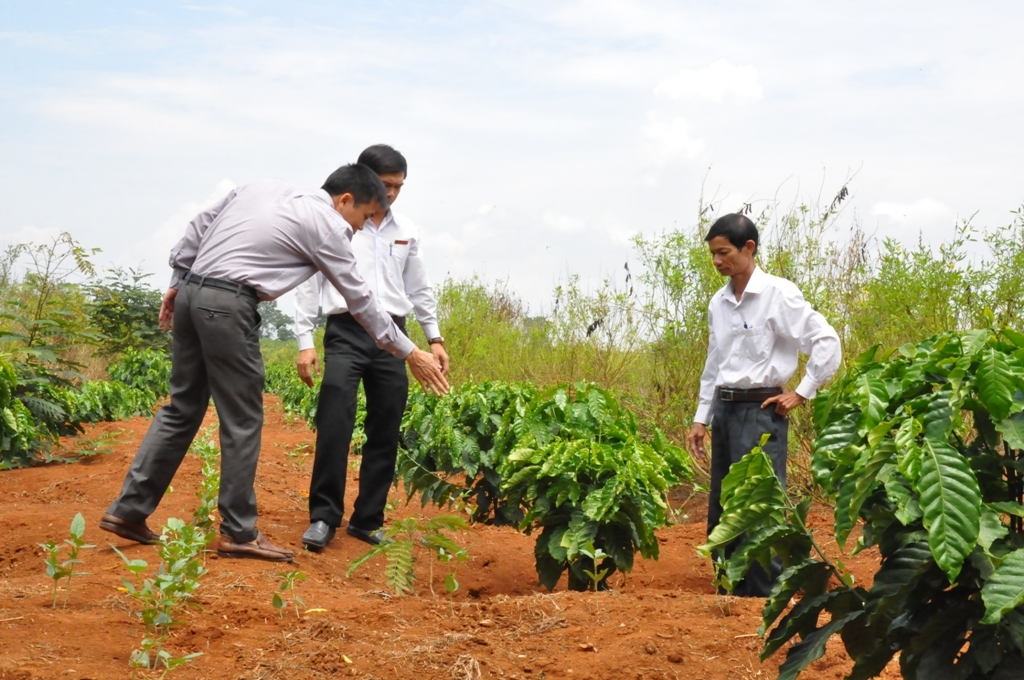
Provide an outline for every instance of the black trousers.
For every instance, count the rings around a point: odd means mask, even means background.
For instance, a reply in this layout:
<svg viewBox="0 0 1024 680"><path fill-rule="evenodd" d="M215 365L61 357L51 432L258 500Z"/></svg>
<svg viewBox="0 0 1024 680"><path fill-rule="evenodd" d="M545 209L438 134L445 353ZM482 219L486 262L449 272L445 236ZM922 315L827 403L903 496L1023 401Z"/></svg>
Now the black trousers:
<svg viewBox="0 0 1024 680"><path fill-rule="evenodd" d="M367 439L363 448L358 493L349 522L354 527L371 532L383 526L388 492L393 481L400 428L408 394L408 379L404 361L377 347L373 339L351 315L347 313L329 316L324 339L325 364L316 416L317 436L309 498L310 522L322 521L333 527L339 527L342 523L349 451L355 422L358 385L362 381L366 397L366 416L364 427ZM404 332L404 320L396 319Z"/></svg>
<svg viewBox="0 0 1024 680"><path fill-rule="evenodd" d="M716 399L713 409L713 427L711 439L711 484L708 513L708 536L720 521L722 510L720 501L722 480L727 474L732 464L737 462L758 444L763 433L772 435L763 449L772 460L775 473L785 488L788 439L788 420L777 413L773 405L762 410L760 402L726 402ZM772 562L772 575L767 574L759 564L754 564L733 591L736 595L754 597L769 597L775 579L781 572L781 563L777 559ZM731 555L742 538L726 549L726 556Z"/></svg>
<svg viewBox="0 0 1024 680"><path fill-rule="evenodd" d="M263 420L263 401L264 368L259 343L260 318L255 298L209 287L201 287L194 282L182 283L175 300L172 365L169 383L170 401L158 411L131 464L119 496L108 508L108 512L122 519L141 523L156 509L201 425L212 395L220 422L221 474L218 509L222 519L220 530L240 543L256 540L257 505L253 485L260 451Z"/></svg>

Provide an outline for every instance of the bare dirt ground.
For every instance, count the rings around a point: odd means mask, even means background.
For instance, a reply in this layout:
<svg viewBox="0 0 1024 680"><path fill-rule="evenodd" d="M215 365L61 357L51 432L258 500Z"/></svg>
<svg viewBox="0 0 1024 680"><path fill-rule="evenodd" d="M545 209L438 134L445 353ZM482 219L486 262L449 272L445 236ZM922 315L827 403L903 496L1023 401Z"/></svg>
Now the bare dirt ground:
<svg viewBox="0 0 1024 680"><path fill-rule="evenodd" d="M277 543L297 551L297 567L309 576L296 590L311 611L298 618L287 608L282 619L270 603L285 565L208 556L197 608L184 615L186 623L172 632L167 647L177 655L201 651L203 655L170 677L248 679L354 677L366 679L471 680L476 678L744 680L775 677L780 656L763 663L757 659L762 644L756 633L763 601L721 597L713 592L710 566L694 549L704 539L703 498L689 501L690 518L660 532L661 558L657 562L640 560L628 578L612 577L613 592L575 593L560 587L552 594L537 586L533 562L533 539L509 528L477 527L460 539L471 555L459 568L460 591L447 597L438 572L435 598L427 587L426 564L419 565L418 595L395 597L388 594L380 564L371 563L349 578L345 574L349 562L368 546L341 533L322 554L303 553L299 537L308 525L305 496L313 460L302 455L315 439L302 422L288 422L275 397L268 396L262 455L257 478L261 530ZM144 635L132 601L120 589L123 564L110 547L112 542L130 557L157 563L154 548L130 543L98 529L98 520L115 493L150 421L138 418L128 422L99 424L65 446L110 449L82 463L0 472L0 679L71 678L131 678L128 658ZM83 552L82 576L74 578L66 610L51 608L51 584L37 543L65 538L75 512L82 512L87 522L86 539L98 547ZM190 518L200 475L198 459L188 455L169 494L149 522L155 530L170 517ZM804 673L805 678L843 678L852 666L834 639L826 655ZM869 581L878 554L869 551L846 561L861 582ZM829 514L817 510L812 518L823 536L829 534ZM425 513L416 500L391 514L396 517ZM900 677L893 663L882 678ZM349 488L355 490L355 471L350 471Z"/></svg>

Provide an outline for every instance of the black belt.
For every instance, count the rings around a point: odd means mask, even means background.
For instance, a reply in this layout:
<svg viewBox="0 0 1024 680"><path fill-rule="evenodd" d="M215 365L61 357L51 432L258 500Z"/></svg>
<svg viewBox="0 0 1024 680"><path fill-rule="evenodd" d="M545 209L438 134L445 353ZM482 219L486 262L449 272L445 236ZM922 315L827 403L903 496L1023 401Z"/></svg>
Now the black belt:
<svg viewBox="0 0 1024 680"><path fill-rule="evenodd" d="M255 288L243 284L211 277L206 277L196 274L190 270L184 275L184 282L194 284L200 287L208 287L235 293L237 295L245 295L258 300L258 294Z"/></svg>
<svg viewBox="0 0 1024 680"><path fill-rule="evenodd" d="M782 388L777 387L742 389L720 387L718 394L718 400L725 402L736 402L747 403L760 402L783 393Z"/></svg>
<svg viewBox="0 0 1024 680"><path fill-rule="evenodd" d="M346 323L351 323L360 324L350 312L343 312L343 313L332 315L329 317L338 317L339 320ZM393 315L390 315L395 324L404 331L407 318Z"/></svg>

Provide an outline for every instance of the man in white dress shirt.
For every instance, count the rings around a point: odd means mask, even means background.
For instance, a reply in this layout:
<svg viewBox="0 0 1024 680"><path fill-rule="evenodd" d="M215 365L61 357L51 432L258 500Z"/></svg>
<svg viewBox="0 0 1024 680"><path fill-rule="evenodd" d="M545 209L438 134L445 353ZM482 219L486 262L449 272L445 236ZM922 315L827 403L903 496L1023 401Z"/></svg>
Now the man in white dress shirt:
<svg viewBox="0 0 1024 680"><path fill-rule="evenodd" d="M688 440L692 452L703 459L707 426L713 422L708 528L708 535L719 522L722 511L720 503L721 484L731 465L751 451L765 432L771 435L763 450L771 457L776 474L785 486L789 412L814 397L818 389L832 377L842 361L839 337L823 316L814 310L792 282L766 273L757 267L754 259L759 240L757 227L743 214L729 214L718 219L705 236L717 271L731 280L711 298L708 311L709 333L708 355L701 379L699 404ZM770 576L756 563L733 591L739 596L768 597L776 574ZM783 387L796 371L800 351L808 355L805 375L794 392L786 392Z"/></svg>
<svg viewBox="0 0 1024 680"><path fill-rule="evenodd" d="M298 372L307 385L313 385L312 373L318 370L318 358L313 343L313 329L319 306L329 316L324 338L325 366L316 415L317 437L309 497L310 526L302 538L307 550L321 551L334 536L343 519L347 466L356 413L357 390L362 380L366 398L365 442L359 476L359 492L346 528L347 534L372 544L381 542L388 491L393 481L400 427L407 399L408 383L404 363L376 347L371 336L352 318L343 296L321 275L316 275L296 290L296 333L299 345ZM449 360L437 322L435 298L421 258L418 229L412 221L390 209L374 216L352 240L358 269L387 312L404 333L405 317L414 312L429 342L432 353L442 373L447 374ZM407 160L389 145L374 145L363 151L357 162L373 169L384 183L390 205L396 200L407 176Z"/></svg>

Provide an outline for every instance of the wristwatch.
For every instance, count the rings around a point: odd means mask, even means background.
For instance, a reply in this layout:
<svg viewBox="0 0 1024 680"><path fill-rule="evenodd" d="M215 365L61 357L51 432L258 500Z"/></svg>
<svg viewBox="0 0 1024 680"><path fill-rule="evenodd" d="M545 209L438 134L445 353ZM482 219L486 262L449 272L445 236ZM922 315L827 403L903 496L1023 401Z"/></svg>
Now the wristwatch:
<svg viewBox="0 0 1024 680"><path fill-rule="evenodd" d="M430 345L437 344L444 345L444 339L441 335L436 337L432 338L428 341Z"/></svg>

